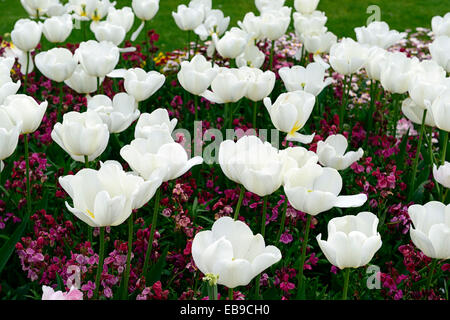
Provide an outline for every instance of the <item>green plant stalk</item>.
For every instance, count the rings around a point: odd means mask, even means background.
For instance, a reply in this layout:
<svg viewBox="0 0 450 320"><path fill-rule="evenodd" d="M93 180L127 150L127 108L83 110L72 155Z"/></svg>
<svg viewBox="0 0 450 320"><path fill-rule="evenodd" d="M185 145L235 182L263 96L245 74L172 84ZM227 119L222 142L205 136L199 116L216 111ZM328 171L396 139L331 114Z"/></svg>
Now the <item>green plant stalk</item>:
<svg viewBox="0 0 450 320"><path fill-rule="evenodd" d="M399 106L398 108L399 95L397 94L392 94L392 104L394 113L394 118L393 125L392 134L395 138L396 135L397 129L397 124L399 116Z"/></svg>
<svg viewBox="0 0 450 320"><path fill-rule="evenodd" d="M254 102L253 115L253 119L252 124L254 129L256 130L257 113L258 106L258 102L256 101Z"/></svg>
<svg viewBox="0 0 450 320"><path fill-rule="evenodd" d="M276 241L279 241L281 237L282 232L284 229L285 222L286 216L286 214L288 202L287 196L285 194L285 199L282 216L280 226L276 239Z"/></svg>
<svg viewBox="0 0 450 320"><path fill-rule="evenodd" d="M418 164L420 152L422 144L425 128L425 118L426 120L427 109L425 109L423 113L420 135L417 149L415 158L413 164L413 170L411 174L410 181L410 189L408 197L408 200L411 200L415 187L415 182Z"/></svg>
<svg viewBox="0 0 450 320"><path fill-rule="evenodd" d="M191 31L188 31L188 36L187 34L188 39L187 54L187 60L190 61L190 41Z"/></svg>
<svg viewBox="0 0 450 320"><path fill-rule="evenodd" d="M101 84L101 81L99 76L97 79L97 94L104 94L103 87Z"/></svg>
<svg viewBox="0 0 450 320"><path fill-rule="evenodd" d="M25 143L25 151L26 171L26 189L27 187L26 197L27 199L26 204L28 216L30 216L31 212L31 189L30 174L29 153L29 135L25 133L24 145Z"/></svg>
<svg viewBox="0 0 450 320"><path fill-rule="evenodd" d="M272 40L270 54L270 59L269 70L272 70L273 66L274 51L275 47L275 40Z"/></svg>
<svg viewBox="0 0 450 320"><path fill-rule="evenodd" d="M437 264L438 260L439 259L433 259L432 262L430 271L428 277L426 286L426 290L430 291L432 281Z"/></svg>
<svg viewBox="0 0 450 320"><path fill-rule="evenodd" d="M132 250L133 234L134 214L133 214L129 217L128 222L128 248L127 257L126 268L124 276L124 283L122 295L122 300L128 300L128 288L130 272L131 264L131 254Z"/></svg>
<svg viewBox="0 0 450 320"><path fill-rule="evenodd" d="M194 120L197 121L198 119L198 113L197 109L199 105L199 97L198 95L194 95Z"/></svg>
<svg viewBox="0 0 450 320"><path fill-rule="evenodd" d="M235 222L238 219L240 210L244 195L245 188L244 190L244 188L241 184L240 187L240 193L238 201L235 212L234 217Z"/></svg>
<svg viewBox="0 0 450 320"><path fill-rule="evenodd" d="M365 145L366 147L368 142L370 133L372 132L373 124L373 120L372 118L375 111L376 101L375 89L376 83L377 85L376 80L371 79L370 90L370 95L371 99L370 100L370 105L369 112L367 116L366 122L368 126L368 129L366 134Z"/></svg>
<svg viewBox="0 0 450 320"><path fill-rule="evenodd" d="M208 284L208 294L209 300L218 300L218 291L217 284L211 285Z"/></svg>
<svg viewBox="0 0 450 320"><path fill-rule="evenodd" d="M100 227L100 245L99 258L97 272L95 280L95 284L94 299L97 300L99 296L100 282L103 269L104 258L105 238L105 227Z"/></svg>
<svg viewBox="0 0 450 320"><path fill-rule="evenodd" d="M87 228L88 239L92 247L93 241L93 228L86 224ZM86 154L84 157L84 164L85 168L89 168L89 162L88 157Z"/></svg>
<svg viewBox="0 0 450 320"><path fill-rule="evenodd" d="M233 288L229 288L228 291L228 296L230 301L234 300L233 299L233 296L234 292Z"/></svg>
<svg viewBox="0 0 450 320"><path fill-rule="evenodd" d="M351 74L348 76L344 76L344 82L343 93L342 102L340 106L339 115L339 121L340 127L342 130L344 123L344 121L345 113L348 102L349 89L351 85L352 76Z"/></svg>
<svg viewBox="0 0 450 320"><path fill-rule="evenodd" d="M347 300L348 293L348 289L349 283L350 273L351 269L350 268L346 268L344 272L344 284L343 289L342 300Z"/></svg>
<svg viewBox="0 0 450 320"><path fill-rule="evenodd" d="M445 165L446 156L448 143L449 137L449 133L448 131L444 131L443 138L443 144L441 154L440 165ZM444 194L444 188L442 185L439 193L441 200L444 204L445 199Z"/></svg>
<svg viewBox="0 0 450 320"><path fill-rule="evenodd" d="M145 257L144 264L142 272L143 272L144 277L146 277L151 254L153 245L154 236L156 228L158 214L159 210L159 206L161 190L159 187L157 191L156 190L154 209L152 220L151 229Z"/></svg>
<svg viewBox="0 0 450 320"><path fill-rule="evenodd" d="M303 291L303 283L304 265L306 258L306 252L309 235L310 227L312 216L308 214L307 215L307 219L305 229L305 233L302 245L301 257L300 262L298 268L298 275L297 284L298 282L297 291L297 299Z"/></svg>
<svg viewBox="0 0 450 320"><path fill-rule="evenodd" d="M267 200L268 196L266 195L263 200L263 208L262 217L261 234L263 238L265 235L266 214L267 210ZM256 282L256 286L255 292L257 297L259 298L260 296L260 283L261 275L260 273L257 277Z"/></svg>
<svg viewBox="0 0 450 320"><path fill-rule="evenodd" d="M25 77L24 90L24 94L27 94L28 78L28 73L30 56L30 52L26 52L27 57L26 60L26 64Z"/></svg>

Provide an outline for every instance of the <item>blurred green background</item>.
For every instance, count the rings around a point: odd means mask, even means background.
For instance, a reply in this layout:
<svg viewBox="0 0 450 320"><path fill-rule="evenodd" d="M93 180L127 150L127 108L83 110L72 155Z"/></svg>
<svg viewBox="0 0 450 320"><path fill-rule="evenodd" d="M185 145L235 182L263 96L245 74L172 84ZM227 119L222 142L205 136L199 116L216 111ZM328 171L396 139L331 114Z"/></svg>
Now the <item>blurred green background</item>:
<svg viewBox="0 0 450 320"><path fill-rule="evenodd" d="M353 28L366 24L367 18L371 15L365 11L371 5L378 5L381 10L381 20L386 21L391 28L403 31L408 28L425 27L430 28L432 17L438 15L443 16L450 8L450 0L430 0L424 1L412 0L321 0L317 9L325 11L328 18L327 27L339 37L348 36L355 38ZM166 51L183 47L187 40L187 34L178 29L171 14L179 4L187 4L190 0L160 0L160 11L151 22L150 27L156 30L160 35L159 47ZM226 16L231 16L230 26L236 26L237 22L242 19L246 12L251 11L258 12L252 0L213 0L213 8L222 10ZM12 29L16 20L28 16L18 0L0 0L0 12L2 17L0 23L0 35L9 33ZM131 0L117 0L116 7L131 6ZM73 42L81 41L81 32L74 32L69 40ZM135 21L135 26L127 37L127 40L140 23ZM286 5L293 7L294 0L287 0Z"/></svg>

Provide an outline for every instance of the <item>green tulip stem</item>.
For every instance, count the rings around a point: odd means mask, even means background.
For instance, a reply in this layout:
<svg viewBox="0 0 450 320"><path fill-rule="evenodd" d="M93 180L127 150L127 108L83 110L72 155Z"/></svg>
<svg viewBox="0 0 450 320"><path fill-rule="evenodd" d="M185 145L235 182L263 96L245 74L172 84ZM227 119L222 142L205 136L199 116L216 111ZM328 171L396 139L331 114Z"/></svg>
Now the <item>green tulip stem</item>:
<svg viewBox="0 0 450 320"><path fill-rule="evenodd" d="M271 44L270 57L269 71L270 70L272 70L273 66L274 51L275 47L275 40L273 40Z"/></svg>
<svg viewBox="0 0 450 320"><path fill-rule="evenodd" d="M218 300L218 291L217 284L213 284L213 285L208 284L208 294L209 300Z"/></svg>
<svg viewBox="0 0 450 320"><path fill-rule="evenodd" d="M26 186L27 190L26 195L26 200L27 213L29 217L31 213L31 189L30 172L29 151L29 135L25 133L24 145L25 143L25 151L26 171Z"/></svg>
<svg viewBox="0 0 450 320"><path fill-rule="evenodd" d="M425 129L425 121L427 112L426 108L423 113L419 140L418 144L415 158L413 164L413 170L411 174L410 181L410 189L409 193L408 200L411 200L411 198L415 189L415 182L418 165L421 148Z"/></svg>
<svg viewBox="0 0 450 320"><path fill-rule="evenodd" d="M426 290L430 290L435 270L437 265L438 259L433 259L432 262L428 277L426 286Z"/></svg>
<svg viewBox="0 0 450 320"><path fill-rule="evenodd" d="M145 278L146 276L152 250L155 232L156 229L157 219L159 212L159 206L160 200L161 190L159 187L156 193L155 198L154 209L151 226L151 229L147 246L143 269L142 271Z"/></svg>
<svg viewBox="0 0 450 320"><path fill-rule="evenodd" d="M252 124L255 131L256 131L256 126L257 116L258 106L258 102L256 101L254 102L253 115L253 120Z"/></svg>
<svg viewBox="0 0 450 320"><path fill-rule="evenodd" d="M347 300L348 293L348 289L349 283L350 273L351 269L350 268L346 268L344 272L344 284L343 289L342 300Z"/></svg>
<svg viewBox="0 0 450 320"><path fill-rule="evenodd" d="M268 196L264 196L263 201L263 207L262 218L261 229L261 233L262 237L265 237L266 218L267 206L267 200Z"/></svg>
<svg viewBox="0 0 450 320"><path fill-rule="evenodd" d="M198 114L197 109L199 106L199 97L198 95L194 95L194 120L197 121L198 119Z"/></svg>
<svg viewBox="0 0 450 320"><path fill-rule="evenodd" d="M97 94L104 94L103 86L101 84L101 80L99 76L97 79Z"/></svg>
<svg viewBox="0 0 450 320"><path fill-rule="evenodd" d="M303 287L304 283L303 282L304 264L306 259L306 252L309 235L310 227L312 216L308 214L307 215L307 219L305 227L305 232L303 241L302 246L301 257L300 262L298 268L298 276L297 283L298 281L297 292L297 297L301 297L299 296L304 292Z"/></svg>
<svg viewBox="0 0 450 320"><path fill-rule="evenodd" d="M373 123L373 115L375 111L376 101L376 95L375 88L377 84L375 80L371 79L370 90L370 98L371 96L370 103L370 108L368 113L367 116L366 122L368 126L368 129L366 135L366 139L365 141L367 146L368 139L371 133L372 133Z"/></svg>
<svg viewBox="0 0 450 320"><path fill-rule="evenodd" d="M400 110L398 104L400 97L400 95L396 94L392 94L392 105L394 118L393 125L392 134L395 138L396 135L397 129L397 124L399 116Z"/></svg>
<svg viewBox="0 0 450 320"><path fill-rule="evenodd" d="M187 61L190 61L190 56L191 42L190 37L191 39L191 31L188 31L187 34L188 41L187 52Z"/></svg>
<svg viewBox="0 0 450 320"><path fill-rule="evenodd" d="M133 214L129 217L128 222L128 248L127 257L126 268L124 276L124 283L122 295L122 300L128 300L128 288L129 280L131 265L131 254L132 250L133 234L134 214Z"/></svg>
<svg viewBox="0 0 450 320"><path fill-rule="evenodd" d="M281 237L282 231L283 233L286 217L286 216L288 201L287 196L285 196L285 200L284 204L283 209L280 226L276 239L276 241L279 241Z"/></svg>
<svg viewBox="0 0 450 320"><path fill-rule="evenodd" d="M28 78L28 74L30 59L30 52L26 52L27 57L26 58L26 66L25 75L24 90L24 94L27 94Z"/></svg>
<svg viewBox="0 0 450 320"><path fill-rule="evenodd" d="M233 288L229 288L228 291L229 300L231 301L233 300L233 296L234 292Z"/></svg>
<svg viewBox="0 0 450 320"><path fill-rule="evenodd" d="M444 131L443 138L443 144L442 148L441 159L440 158L441 165L443 165L445 164L447 149L449 138L449 133L448 131Z"/></svg>
<svg viewBox="0 0 450 320"><path fill-rule="evenodd" d="M100 247L98 265L97 272L95 280L95 284L94 299L97 300L99 296L100 282L103 269L105 245L105 227L100 227Z"/></svg>
<svg viewBox="0 0 450 320"><path fill-rule="evenodd" d="M245 190L243 186L241 184L240 187L240 193L238 201L235 212L234 217L235 222L238 219L240 210L244 195Z"/></svg>

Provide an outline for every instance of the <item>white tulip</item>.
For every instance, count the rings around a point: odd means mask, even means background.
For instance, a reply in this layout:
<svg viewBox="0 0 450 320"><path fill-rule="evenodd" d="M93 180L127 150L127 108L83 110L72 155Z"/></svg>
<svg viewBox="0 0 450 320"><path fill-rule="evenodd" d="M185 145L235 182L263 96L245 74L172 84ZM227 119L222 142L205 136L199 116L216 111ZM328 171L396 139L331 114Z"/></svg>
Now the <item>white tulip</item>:
<svg viewBox="0 0 450 320"><path fill-rule="evenodd" d="M100 22L91 24L91 29L93 32L97 41L101 42L102 41L107 41L112 43L118 47L124 40L126 35L126 30L122 26L106 21L102 21Z"/></svg>
<svg viewBox="0 0 450 320"><path fill-rule="evenodd" d="M18 143L19 136L21 132L21 123L14 123L10 118L4 106L0 106L0 161L5 159L12 155L16 148Z"/></svg>
<svg viewBox="0 0 450 320"><path fill-rule="evenodd" d="M209 12L213 11L212 8L212 0L191 0L189 3L189 7L194 8L196 9L204 12L205 17Z"/></svg>
<svg viewBox="0 0 450 320"><path fill-rule="evenodd" d="M433 60L435 60L440 66L446 70L446 72L450 72L450 36L439 36L429 45L429 49Z"/></svg>
<svg viewBox="0 0 450 320"><path fill-rule="evenodd" d="M140 116L135 128L135 138L143 138L145 139L154 136L154 132L157 131L171 135L178 121L176 118L170 120L169 115L167 110L162 108L158 108L151 113L144 113Z"/></svg>
<svg viewBox="0 0 450 320"><path fill-rule="evenodd" d="M446 71L433 60L423 60L418 66L418 70L413 75L410 81L408 92L411 98L416 104L418 106L422 108L428 108L437 97L442 92L446 89L450 89L450 78L446 78Z"/></svg>
<svg viewBox="0 0 450 320"><path fill-rule="evenodd" d="M33 16L34 17L40 17L45 14L48 14L48 11L59 2L56 0L20 0L20 1L22 5L29 15Z"/></svg>
<svg viewBox="0 0 450 320"><path fill-rule="evenodd" d="M21 83L20 81L15 82L17 83L12 82L11 75L11 70L15 61L15 59L11 57L0 57L0 105L3 104L6 97L16 94L20 87Z"/></svg>
<svg viewBox="0 0 450 320"><path fill-rule="evenodd" d="M425 110L425 109L418 106L411 98L408 98L403 101L401 109L403 114L405 115L405 117L414 123L420 125L422 124L423 114ZM424 124L428 126L435 127L436 127L436 124L435 119L432 112L427 112Z"/></svg>
<svg viewBox="0 0 450 320"><path fill-rule="evenodd" d="M135 14L138 18L145 21L149 21L150 20L155 16L159 9L159 0L132 0L132 7Z"/></svg>
<svg viewBox="0 0 450 320"><path fill-rule="evenodd" d="M215 33L219 37L224 34L228 27L230 21L230 17L225 17L221 10L216 9L208 12L202 24L195 28L194 32L199 36L202 41L205 41L211 34Z"/></svg>
<svg viewBox="0 0 450 320"><path fill-rule="evenodd" d="M119 93L114 96L112 101L108 96L102 95L97 95L91 98L88 98L87 109L97 112L103 121L108 127L109 133L119 133L124 131L140 116L140 111L137 109L138 105L134 98L126 93Z"/></svg>
<svg viewBox="0 0 450 320"><path fill-rule="evenodd" d="M450 37L450 11L443 16L444 17L438 16L433 17L431 23L433 32L436 37L445 35Z"/></svg>
<svg viewBox="0 0 450 320"><path fill-rule="evenodd" d="M110 7L108 13L106 22L107 21L115 25L120 26L124 29L126 33L130 31L133 25L134 21L134 14L131 8L129 7L124 7L120 9L115 9L114 7Z"/></svg>
<svg viewBox="0 0 450 320"><path fill-rule="evenodd" d="M298 36L304 45L305 49L308 53L312 53L315 55L317 55L329 52L331 47L337 42L337 36L333 34L333 33L329 31L324 30L320 32L306 32Z"/></svg>
<svg viewBox="0 0 450 320"><path fill-rule="evenodd" d="M98 42L90 39L89 41L80 43L79 48L75 52L75 56L88 75L96 77L103 77L115 69L120 57L120 55L118 47L109 41L104 41Z"/></svg>
<svg viewBox="0 0 450 320"><path fill-rule="evenodd" d="M373 47L368 50L368 57L364 65L368 78L374 80L380 81L382 71L388 59L388 53L386 50L379 47Z"/></svg>
<svg viewBox="0 0 450 320"><path fill-rule="evenodd" d="M438 183L439 183L446 188L450 188L450 163L446 161L444 165L440 165L438 169L434 163L433 168L433 176Z"/></svg>
<svg viewBox="0 0 450 320"><path fill-rule="evenodd" d="M389 26L386 22L382 21L372 21L366 28L365 26L356 28L354 30L356 34L357 41L362 44L366 44L370 46L376 46L381 48L386 49L397 43L406 37L407 33L401 33L395 30L389 30Z"/></svg>
<svg viewBox="0 0 450 320"><path fill-rule="evenodd" d="M81 113L72 111L64 114L62 123L56 123L51 134L52 139L76 161L85 163L85 156L87 156L89 161L93 161L102 154L108 145L109 137L108 127L96 112L88 110L87 112Z"/></svg>
<svg viewBox="0 0 450 320"><path fill-rule="evenodd" d="M394 53L390 53L387 55L387 59L381 70L380 81L384 89L392 93L397 93L402 94L408 91L410 81L416 71L418 67L419 61L416 57L409 58L404 54L400 52L396 52Z"/></svg>
<svg viewBox="0 0 450 320"><path fill-rule="evenodd" d="M360 207L366 202L367 198L366 194L361 194L349 196L339 196L342 188L342 178L336 169L330 168L324 168L317 164L309 163L300 168L292 168L286 172L284 190L288 198L290 204L296 209L314 216L318 214L329 210L334 207L348 208L349 207Z"/></svg>
<svg viewBox="0 0 450 320"><path fill-rule="evenodd" d="M11 33L11 39L14 45L18 47L22 51L28 52L36 48L40 41L42 33L42 24L36 22L29 19L19 19L15 24L12 32Z"/></svg>
<svg viewBox="0 0 450 320"><path fill-rule="evenodd" d="M328 237L326 241L321 239L321 233L316 238L320 247L328 261L333 265L341 269L348 268L356 268L364 266L368 264L375 254L382 246L381 236L377 231L377 227L379 222L378 218L371 212L360 212L357 216L348 215L331 219L328 224Z"/></svg>
<svg viewBox="0 0 450 320"><path fill-rule="evenodd" d="M259 16L255 16L254 12L248 12L244 17L243 21L238 21L238 26L249 35L251 39L259 39L261 36L261 28L260 23L261 17Z"/></svg>
<svg viewBox="0 0 450 320"><path fill-rule="evenodd" d="M35 56L35 60L36 66L40 71L43 75L52 80L58 82L62 82L69 79L73 74L76 68L77 64L76 60L72 54L68 49L62 48L53 48L52 50L46 51L40 53Z"/></svg>
<svg viewBox="0 0 450 320"><path fill-rule="evenodd" d="M362 148L359 148L358 151L352 151L345 153L348 146L347 138L340 134L328 136L325 141L319 141L317 145L317 154L319 158L319 162L324 166L330 167L339 170L343 170L347 168L352 164L357 161L363 156L364 152Z"/></svg>
<svg viewBox="0 0 450 320"><path fill-rule="evenodd" d="M43 24L43 32L47 40L52 43L60 43L65 42L70 35L73 29L73 23L71 15L65 14L61 16L56 16L46 19Z"/></svg>
<svg viewBox="0 0 450 320"><path fill-rule="evenodd" d="M150 178L156 171L161 176L163 182L175 179L183 175L194 166L202 163L203 159L199 156L189 159L185 149L179 144L173 141L172 137L166 132L155 131L146 139L139 138L134 140L129 144L123 147L120 151L121 156L130 166L133 170L146 180Z"/></svg>
<svg viewBox="0 0 450 320"><path fill-rule="evenodd" d="M324 12L320 11L314 11L309 14L303 14L299 12L295 12L293 15L294 23L295 30L297 35L300 35L306 32L313 33L311 32L317 33L321 33L324 28L327 21L327 18Z"/></svg>
<svg viewBox="0 0 450 320"><path fill-rule="evenodd" d="M285 7L277 10L268 10L263 12L259 21L261 33L261 37L266 38L272 41L276 40L280 38L285 34L290 23L291 8Z"/></svg>
<svg viewBox="0 0 450 320"><path fill-rule="evenodd" d="M177 12L172 12L172 15L177 25L181 30L188 31L193 30L199 26L203 22L204 16L204 11L195 8L189 7L183 4L177 7Z"/></svg>
<svg viewBox="0 0 450 320"><path fill-rule="evenodd" d="M215 46L220 55L225 58L235 59L238 56L243 53L246 47L249 40L249 34L242 30L234 27L229 31L225 32L224 36L219 40L216 34L213 34L213 41L215 42Z"/></svg>
<svg viewBox="0 0 450 320"><path fill-rule="evenodd" d="M95 22L102 20L107 14L110 7L113 7L115 3L111 3L110 0L69 0L69 10L75 13L74 15L75 19L80 20L91 20Z"/></svg>
<svg viewBox="0 0 450 320"><path fill-rule="evenodd" d="M231 180L242 185L249 191L262 197L273 193L280 187L283 181L282 168L283 170L283 163L278 151L268 142L262 142L257 136L244 136L236 142L232 140L225 140L220 144L219 153L219 163L224 174Z"/></svg>
<svg viewBox="0 0 450 320"><path fill-rule="evenodd" d="M408 208L408 213L412 221L414 227L411 226L410 231L411 240L425 255L431 258L444 260L450 258L450 205L446 205L440 202L432 201L423 205L413 205Z"/></svg>
<svg viewBox="0 0 450 320"><path fill-rule="evenodd" d="M165 76L159 72L153 71L147 72L140 68L135 68L127 70L124 76L124 86L127 93L132 95L138 102L146 100L162 87L165 81Z"/></svg>
<svg viewBox="0 0 450 320"><path fill-rule="evenodd" d="M244 97L247 92L247 82L241 78L238 69L220 68L219 72L212 82L211 87L212 91L207 90L200 96L202 96L212 102L221 104L240 101L239 100Z"/></svg>
<svg viewBox="0 0 450 320"><path fill-rule="evenodd" d="M356 72L367 62L368 52L367 48L356 42L350 38L343 38L340 42L333 45L330 49L330 56L329 61L334 70L338 72L343 75L349 75Z"/></svg>
<svg viewBox="0 0 450 320"><path fill-rule="evenodd" d="M313 63L309 63L306 68L302 66L284 67L279 70L279 74L285 86L287 91L304 91L312 94L317 97L324 88L332 83L332 78L325 78L325 68L319 63L315 62Z"/></svg>
<svg viewBox="0 0 450 320"><path fill-rule="evenodd" d="M237 67L242 68L240 67L248 66L252 68L261 68L265 61L266 56L265 55L257 46L252 43L250 43L245 49L243 53L236 58L236 63Z"/></svg>
<svg viewBox="0 0 450 320"><path fill-rule="evenodd" d="M295 92L282 93L277 99L273 105L269 97L264 99L264 104L270 114L271 120L276 129L287 134L287 140L292 141L297 141L308 144L312 141L314 134L309 136L303 135L297 132L304 127L311 114L315 104L315 96L305 91L293 91Z"/></svg>
<svg viewBox="0 0 450 320"><path fill-rule="evenodd" d="M431 112L434 119L435 125L440 129L445 131L450 132L450 88L449 88L439 94L433 102L431 106Z"/></svg>
<svg viewBox="0 0 450 320"><path fill-rule="evenodd" d="M13 123L17 125L17 124L21 123L21 134L27 134L32 133L37 130L41 123L44 115L46 111L48 104L47 100L39 104L32 97L22 94L18 94L16 95L10 95L5 99L4 104L5 109Z"/></svg>
<svg viewBox="0 0 450 320"><path fill-rule="evenodd" d="M182 87L187 91L195 95L199 95L206 91L216 76L219 70L217 65L212 66L211 62L208 62L204 56L200 55L196 55L190 62L186 61L182 61L180 70L177 75L178 80Z"/></svg>
<svg viewBox="0 0 450 320"><path fill-rule="evenodd" d="M295 0L294 3L295 10L303 14L310 14L315 11L318 5L319 1L320 0Z"/></svg>
<svg viewBox="0 0 450 320"><path fill-rule="evenodd" d="M260 101L267 97L272 91L275 85L275 73L269 70L264 72L256 68L252 68L244 66L244 67L238 69L239 71L240 78L245 80L247 84L247 91L245 95L248 99L255 102Z"/></svg>
<svg viewBox="0 0 450 320"><path fill-rule="evenodd" d="M260 12L262 13L269 10L278 10L282 8L284 6L285 0L255 0L255 5Z"/></svg>
<svg viewBox="0 0 450 320"><path fill-rule="evenodd" d="M117 161L108 161L101 164L101 168L98 171L90 169L82 169L75 175L70 175L59 178L59 182L64 190L69 194L73 201L73 208L66 202L66 208L78 218L92 227L118 226L128 219L134 209L139 209L151 199L161 184L161 178L156 176L151 180L145 181L140 177L124 172L122 166Z"/></svg>
<svg viewBox="0 0 450 320"><path fill-rule="evenodd" d="M295 168L301 168L306 165L311 164L317 164L318 160L317 154L302 147L289 147L279 152L281 158L283 162L283 181L284 179L283 185L287 179L287 173L290 169Z"/></svg>
<svg viewBox="0 0 450 320"><path fill-rule="evenodd" d="M282 255L279 249L273 246L266 246L264 239L260 234L255 235L246 224L240 221L235 221L229 217L222 217L213 224L211 231L201 231L195 235L192 245L192 254L195 264L202 273L218 275L218 284L224 285L229 288L248 285L250 281L267 268L281 260Z"/></svg>
<svg viewBox="0 0 450 320"><path fill-rule="evenodd" d="M32 57L31 52L25 52L21 50L15 46L4 47L4 57L17 59L19 64L20 64L20 71L23 75L31 73L34 69L34 63ZM28 63L28 67L27 69L27 65Z"/></svg>
<svg viewBox="0 0 450 320"><path fill-rule="evenodd" d="M66 85L78 93L83 94L88 94L97 91L98 81L98 77L88 75L82 66L78 64L75 69L71 77L64 82Z"/></svg>

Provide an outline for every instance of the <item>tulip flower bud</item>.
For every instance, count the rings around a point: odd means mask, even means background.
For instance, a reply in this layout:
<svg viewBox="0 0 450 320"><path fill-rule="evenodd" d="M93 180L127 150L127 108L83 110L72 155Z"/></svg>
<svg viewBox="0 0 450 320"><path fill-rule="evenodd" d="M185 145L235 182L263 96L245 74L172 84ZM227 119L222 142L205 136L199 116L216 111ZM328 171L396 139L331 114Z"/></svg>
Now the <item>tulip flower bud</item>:
<svg viewBox="0 0 450 320"><path fill-rule="evenodd" d="M5 109L13 123L17 125L20 123L21 125L21 134L27 134L32 133L37 130L41 123L44 115L46 111L48 103L45 101L39 104L31 97L23 94L18 94L9 96L5 99L4 104Z"/></svg>
<svg viewBox="0 0 450 320"><path fill-rule="evenodd" d="M29 19L19 19L15 24L12 32L11 33L11 37L13 44L23 51L28 52L36 48L40 41L42 33L42 24L36 22Z"/></svg>
<svg viewBox="0 0 450 320"><path fill-rule="evenodd" d="M427 256L431 258L444 260L450 258L450 246L448 245L450 232L450 205L446 205L440 202L432 201L423 205L413 205L408 208L408 212L413 224L410 229L410 234L412 242Z"/></svg>
<svg viewBox="0 0 450 320"><path fill-rule="evenodd" d="M43 75L52 80L58 82L62 82L70 78L76 69L77 63L72 54L68 49L62 48L54 48L48 51L42 52L36 55L35 60L36 65Z"/></svg>
<svg viewBox="0 0 450 320"><path fill-rule="evenodd" d="M57 16L46 19L43 24L43 32L48 41L52 43L60 43L65 42L71 33L73 28L73 23L72 18L69 14L65 14L62 16Z"/></svg>

